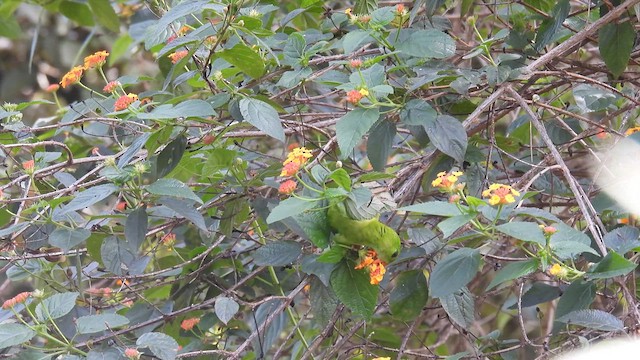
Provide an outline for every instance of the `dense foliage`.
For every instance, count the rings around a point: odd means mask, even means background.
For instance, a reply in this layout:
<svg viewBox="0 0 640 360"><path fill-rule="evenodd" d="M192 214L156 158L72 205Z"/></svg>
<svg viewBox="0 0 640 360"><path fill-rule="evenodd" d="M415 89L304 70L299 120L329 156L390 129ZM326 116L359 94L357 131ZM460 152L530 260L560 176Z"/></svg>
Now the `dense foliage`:
<svg viewBox="0 0 640 360"><path fill-rule="evenodd" d="M1 87L0 127L0 225L3 305L0 314L0 350L4 356L23 359L262 358L328 359L339 358L529 358L549 356L594 341L637 331L640 324L635 273L640 236L636 223L637 156L639 91L636 41L640 0L594 2L527 0L512 2L357 0L353 3L310 0L269 1L221 0L144 1L98 0L0 0Z"/></svg>

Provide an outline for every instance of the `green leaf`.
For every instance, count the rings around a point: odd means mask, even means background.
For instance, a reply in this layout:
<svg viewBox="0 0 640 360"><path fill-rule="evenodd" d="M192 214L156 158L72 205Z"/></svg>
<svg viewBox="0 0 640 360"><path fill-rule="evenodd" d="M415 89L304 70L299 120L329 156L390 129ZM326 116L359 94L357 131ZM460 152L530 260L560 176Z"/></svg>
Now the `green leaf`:
<svg viewBox="0 0 640 360"><path fill-rule="evenodd" d="M178 198L163 197L158 201L163 205L174 211L179 215L183 216L201 230L208 231L204 218L200 212L195 208L192 201L186 200L176 199Z"/></svg>
<svg viewBox="0 0 640 360"><path fill-rule="evenodd" d="M411 56L423 58L429 58L442 59L450 57L454 55L456 50L456 43L450 36L439 30L431 29L427 30L420 30L414 31L405 41L398 43L395 50L400 50L404 54Z"/></svg>
<svg viewBox="0 0 640 360"><path fill-rule="evenodd" d="M0 37L5 37L11 39L15 39L19 38L22 34L22 30L16 18L12 16L5 18L4 16L0 22Z"/></svg>
<svg viewBox="0 0 640 360"><path fill-rule="evenodd" d="M400 211L410 211L424 214L440 216L449 217L454 216L461 215L461 212L456 205L448 202L440 201L432 201L430 202L415 204L397 209Z"/></svg>
<svg viewBox="0 0 640 360"><path fill-rule="evenodd" d="M460 290L441 298L440 299L443 308L453 322L464 328L468 328L472 326L475 320L475 309L473 296L466 286Z"/></svg>
<svg viewBox="0 0 640 360"><path fill-rule="evenodd" d="M338 264L332 273L330 279L331 287L338 299L356 314L361 316L367 320L371 318L375 310L379 288L376 284L371 286L369 276L365 270L355 270L353 262L345 260Z"/></svg>
<svg viewBox="0 0 640 360"><path fill-rule="evenodd" d="M215 312L217 317L226 325L235 315L239 311L239 306L237 302L231 298L227 297L219 297L215 303Z"/></svg>
<svg viewBox="0 0 640 360"><path fill-rule="evenodd" d="M481 257L478 250L469 248L461 248L447 255L437 263L430 277L430 292L431 296L441 298L451 294L461 289L469 283L477 273L481 262Z"/></svg>
<svg viewBox="0 0 640 360"><path fill-rule="evenodd" d="M314 316L314 320L319 326L323 327L328 323L339 304L339 302L332 290L322 282L319 278L314 276L311 280L310 285L310 290L309 295L311 303L311 310Z"/></svg>
<svg viewBox="0 0 640 360"><path fill-rule="evenodd" d="M340 168L330 173L329 178L334 180L336 184L337 184L341 187L347 191L351 191L351 180L349 175L344 168Z"/></svg>
<svg viewBox="0 0 640 360"><path fill-rule="evenodd" d="M122 275L126 273L128 269L128 265L132 263L136 258L135 254L131 251L130 245L116 236L111 236L104 239L101 245L100 252L103 263L107 270L116 275Z"/></svg>
<svg viewBox="0 0 640 360"><path fill-rule="evenodd" d="M238 43L230 49L226 49L218 53L221 58L233 65L254 79L261 77L265 71L264 61L258 53L246 45Z"/></svg>
<svg viewBox="0 0 640 360"><path fill-rule="evenodd" d="M356 0L355 4L354 5L354 13L358 15L370 14L373 11L378 8L378 0Z"/></svg>
<svg viewBox="0 0 640 360"><path fill-rule="evenodd" d="M285 140L285 134L277 112L270 104L257 99L248 98L244 98L239 101L240 111L244 120L251 124L268 135L282 142Z"/></svg>
<svg viewBox="0 0 640 360"><path fill-rule="evenodd" d="M336 265L329 263L323 263L318 261L319 256L315 255L305 255L302 260L301 271L308 274L316 276L325 286L329 286L330 282L330 277Z"/></svg>
<svg viewBox="0 0 640 360"><path fill-rule="evenodd" d="M187 147L187 140L185 136L180 135L168 144L158 155L154 162L155 174L155 178L162 178L171 172L180 162Z"/></svg>
<svg viewBox="0 0 640 360"><path fill-rule="evenodd" d="M549 285L542 283L537 282L532 285L530 289L523 294L521 304L522 308L533 306L553 300L561 296L562 292L558 287ZM517 302L510 306L509 305L509 309L517 309L518 305Z"/></svg>
<svg viewBox="0 0 640 360"><path fill-rule="evenodd" d="M561 241L559 242L552 242L550 244L554 254L561 260L573 258L583 253L590 253L594 255L599 255L597 251L596 251L588 245L580 242L572 241Z"/></svg>
<svg viewBox="0 0 640 360"><path fill-rule="evenodd" d="M373 41L373 39L370 35L368 31L362 30L353 30L355 31L350 31L343 37L342 42L345 55L352 53L357 50L361 47L368 43Z"/></svg>
<svg viewBox="0 0 640 360"><path fill-rule="evenodd" d="M176 119L180 118L184 119L192 117L200 118L212 116L215 112L211 104L203 100L196 99L192 99L176 104L175 106L170 104L163 104L153 109L151 112L147 113L143 112L136 115L139 119Z"/></svg>
<svg viewBox="0 0 640 360"><path fill-rule="evenodd" d="M126 165L130 162L133 157L138 154L138 153L144 146L147 141L151 135L151 133L145 133L140 136L136 137L134 141L129 145L123 154L119 158L117 164L118 168L122 169Z"/></svg>
<svg viewBox="0 0 640 360"><path fill-rule="evenodd" d="M596 287L595 283L578 280L572 283L564 292L557 304L555 318L556 320L569 313L576 310L586 309L590 306L594 299L596 294ZM556 321L554 324L553 333L557 332L560 328L560 323Z"/></svg>
<svg viewBox="0 0 640 360"><path fill-rule="evenodd" d="M472 214L462 214L464 215L459 215L451 217L442 221L437 225L438 229L442 232L443 238L445 239L452 235L458 229L463 226L476 217L476 215Z"/></svg>
<svg viewBox="0 0 640 360"><path fill-rule="evenodd" d="M624 330L624 323L619 319L609 313L600 310L588 309L584 309L571 312L557 319L557 321L571 325L576 325L603 331L620 331Z"/></svg>
<svg viewBox="0 0 640 360"><path fill-rule="evenodd" d="M10 347L22 344L32 339L37 333L25 325L14 323L2 323L0 326L0 349L4 349Z"/></svg>
<svg viewBox="0 0 640 360"><path fill-rule="evenodd" d="M97 315L89 315L80 317L75 321L78 333L81 334L88 334L95 333L123 326L129 324L129 319L121 315L115 314L99 314Z"/></svg>
<svg viewBox="0 0 640 360"><path fill-rule="evenodd" d="M391 293L389 300L391 312L396 318L407 321L415 319L420 314L428 299L428 288L426 278L421 270L410 270L402 273L397 277L394 289Z"/></svg>
<svg viewBox="0 0 640 360"><path fill-rule="evenodd" d="M63 0L59 6L59 10L61 14L81 25L86 26L93 26L94 24L92 11L87 4L78 2L72 1Z"/></svg>
<svg viewBox="0 0 640 360"><path fill-rule="evenodd" d="M497 230L502 233L512 237L516 239L528 242L534 242L544 246L546 244L546 240L542 231L538 225L534 223L530 222L522 222L514 221L508 223L502 224L496 227L496 231Z"/></svg>
<svg viewBox="0 0 640 360"><path fill-rule="evenodd" d="M160 179L144 188L150 193L161 196L167 196L176 198L180 198L189 199L201 204L203 204L203 202L187 185L176 179L164 179Z"/></svg>
<svg viewBox="0 0 640 360"><path fill-rule="evenodd" d="M301 213L307 210L314 208L316 204L314 201L310 201L297 198L291 197L282 201L273 209L269 215L266 220L268 224L270 224Z"/></svg>
<svg viewBox="0 0 640 360"><path fill-rule="evenodd" d="M326 248L329 244L330 229L328 223L326 211L320 210L316 211L314 210L295 214L293 217L308 239L316 246L322 249Z"/></svg>
<svg viewBox="0 0 640 360"><path fill-rule="evenodd" d="M302 247L299 243L292 241L277 241L275 242L271 242L257 249L253 255L255 264L259 266L287 266L293 264L298 259L302 252Z"/></svg>
<svg viewBox="0 0 640 360"><path fill-rule="evenodd" d="M57 319L69 313L75 306L75 302L79 295L77 292L68 292L62 293L55 294L45 299L36 306L35 313L37 319L42 322Z"/></svg>
<svg viewBox="0 0 640 360"><path fill-rule="evenodd" d="M283 64L288 65L293 67L302 63L302 61L306 59L304 52L306 45L306 41L303 35L297 32L290 34L285 45L283 49L283 53L284 57Z"/></svg>
<svg viewBox="0 0 640 360"><path fill-rule="evenodd" d="M604 25L599 31L599 51L607 67L610 71L614 78L618 78L625 70L630 59L636 37L636 32L630 21L614 22Z"/></svg>
<svg viewBox="0 0 640 360"><path fill-rule="evenodd" d="M156 332L150 332L142 335L137 339L136 344L140 347L148 347L154 355L162 360L174 360L177 354L179 345L173 338L165 334Z"/></svg>
<svg viewBox="0 0 640 360"><path fill-rule="evenodd" d="M424 126L426 132L431 142L438 150L451 157L461 164L463 163L468 141L466 131L460 122L454 117L447 115L440 115L431 124Z"/></svg>
<svg viewBox="0 0 640 360"><path fill-rule="evenodd" d="M333 246L318 256L317 261L323 263L337 263L341 261L345 256L347 252L346 248L342 246Z"/></svg>
<svg viewBox="0 0 640 360"><path fill-rule="evenodd" d="M96 19L99 24L114 32L119 32L120 28L120 23L119 19L112 6L109 0L88 0L88 2L94 15Z"/></svg>
<svg viewBox="0 0 640 360"><path fill-rule="evenodd" d="M114 42L111 48L110 55L108 59L108 66L112 66L118 60L126 53L133 41L132 37L127 33L126 33L119 36Z"/></svg>
<svg viewBox="0 0 640 360"><path fill-rule="evenodd" d="M367 155L375 171L384 171L385 168L392 149L393 142L397 132L396 125L390 121L387 121L383 119L375 124L371 130L367 143Z"/></svg>
<svg viewBox="0 0 640 360"><path fill-rule="evenodd" d="M64 251L69 251L74 247L82 243L91 236L91 231L81 228L74 229L62 228L58 228L51 233L49 237L48 241L52 246L61 248Z"/></svg>
<svg viewBox="0 0 640 360"><path fill-rule="evenodd" d="M637 264L625 258L621 255L615 252L611 251L595 266L592 271L585 274L588 279L605 279L617 276L625 275L634 270L637 266Z"/></svg>
<svg viewBox="0 0 640 360"><path fill-rule="evenodd" d="M624 254L631 250L635 248L640 247L640 242L638 239L640 235L640 231L638 228L630 226L623 226L615 229L606 234L603 239L607 247L620 254Z"/></svg>
<svg viewBox="0 0 640 360"><path fill-rule="evenodd" d="M400 120L406 125L425 126L431 126L435 122L438 115L437 111L430 106L426 101L419 99L412 99L406 103L400 112Z"/></svg>
<svg viewBox="0 0 640 360"><path fill-rule="evenodd" d="M570 0L559 0L549 15L542 23L539 28L536 36L536 40L534 45L534 49L539 52L549 43L552 41L556 33L568 16L570 9Z"/></svg>
<svg viewBox="0 0 640 360"><path fill-rule="evenodd" d="M125 224L125 238L129 245L133 253L136 253L144 241L148 227L148 218L146 210L146 206L143 206L131 212L127 217Z"/></svg>
<svg viewBox="0 0 640 360"><path fill-rule="evenodd" d="M61 214L65 214L74 211L81 210L93 205L109 196L113 193L119 190L119 188L112 184L104 184L102 185L94 186L80 193L67 204L61 208Z"/></svg>
<svg viewBox="0 0 640 360"><path fill-rule="evenodd" d="M338 143L341 153L341 158L343 159L349 156L354 148L378 119L380 115L378 108L370 109L357 108L349 112L339 119L336 125L336 134Z"/></svg>
<svg viewBox="0 0 640 360"><path fill-rule="evenodd" d="M504 268L497 272L491 283L487 286L486 290L490 290L501 283L521 277L532 273L536 271L539 267L539 263L538 259L534 258L529 260L509 263Z"/></svg>

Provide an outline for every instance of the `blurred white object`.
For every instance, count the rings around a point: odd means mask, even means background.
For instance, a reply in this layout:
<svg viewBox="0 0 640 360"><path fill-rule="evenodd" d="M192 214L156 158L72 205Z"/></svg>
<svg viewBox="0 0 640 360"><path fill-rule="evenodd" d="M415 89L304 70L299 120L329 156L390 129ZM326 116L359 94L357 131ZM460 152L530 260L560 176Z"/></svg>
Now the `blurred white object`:
<svg viewBox="0 0 640 360"><path fill-rule="evenodd" d="M627 211L633 214L640 214L640 144L634 139L639 137L635 135L620 140L616 145L607 152L597 154L603 163L593 163L593 169L596 183L613 199Z"/></svg>
<svg viewBox="0 0 640 360"><path fill-rule="evenodd" d="M616 339L612 340L605 340L578 350L562 354L553 360L634 360L640 358L640 340L634 339Z"/></svg>

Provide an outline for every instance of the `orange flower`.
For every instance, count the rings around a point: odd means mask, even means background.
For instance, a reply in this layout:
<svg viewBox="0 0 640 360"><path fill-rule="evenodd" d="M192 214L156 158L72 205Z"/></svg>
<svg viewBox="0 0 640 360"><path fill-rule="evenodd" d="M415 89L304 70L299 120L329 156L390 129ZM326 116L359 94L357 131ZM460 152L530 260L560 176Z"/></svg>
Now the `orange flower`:
<svg viewBox="0 0 640 360"><path fill-rule="evenodd" d="M60 87L60 85L58 84L50 84L45 90L46 92L51 93L56 92Z"/></svg>
<svg viewBox="0 0 640 360"><path fill-rule="evenodd" d="M349 63L352 68L360 68L363 64L362 60L360 59L351 59Z"/></svg>
<svg viewBox="0 0 640 360"><path fill-rule="evenodd" d="M182 51L177 51L167 56L172 60L170 61L174 64L175 64L188 55L188 50L180 50Z"/></svg>
<svg viewBox="0 0 640 360"><path fill-rule="evenodd" d="M544 235L550 236L551 235L552 235L558 231L555 227L551 226L543 226L542 228Z"/></svg>
<svg viewBox="0 0 640 360"><path fill-rule="evenodd" d="M116 204L115 209L116 210L121 212L125 210L127 206L127 203L125 201L121 201Z"/></svg>
<svg viewBox="0 0 640 360"><path fill-rule="evenodd" d="M431 183L433 187L438 188L442 192L450 192L448 193L454 192L457 188L456 184L459 177L463 175L463 172L457 171L453 171L451 172L442 172L438 173L436 178Z"/></svg>
<svg viewBox="0 0 640 360"><path fill-rule="evenodd" d="M35 161L33 160L29 160L22 163L22 166L25 171L26 172L31 173L34 171L35 165Z"/></svg>
<svg viewBox="0 0 640 360"><path fill-rule="evenodd" d="M104 92L108 93L112 93L116 91L118 87L122 86L121 85L118 81L111 81L104 86L103 91Z"/></svg>
<svg viewBox="0 0 640 360"><path fill-rule="evenodd" d="M294 142L290 144L289 144L287 148L288 151L290 152L294 150L296 148L300 147L300 146L298 142Z"/></svg>
<svg viewBox="0 0 640 360"><path fill-rule="evenodd" d="M369 250L362 261L353 268L357 270L366 268L369 272L370 280L370 284L375 285L379 284L382 280L386 271L385 263L377 258L377 253L373 250Z"/></svg>
<svg viewBox="0 0 640 360"><path fill-rule="evenodd" d="M196 325L200 322L200 318L190 318L182 321L181 326L182 329L186 331L189 331L193 329L195 325Z"/></svg>
<svg viewBox="0 0 640 360"><path fill-rule="evenodd" d="M172 233L170 233L166 235L161 239L161 242L164 246L171 247L174 245L175 245L176 238L176 234Z"/></svg>
<svg viewBox="0 0 640 360"><path fill-rule="evenodd" d="M127 348L126 350L125 348L124 354L128 359L135 360L139 359L141 355L139 351L137 349L133 348Z"/></svg>
<svg viewBox="0 0 640 360"><path fill-rule="evenodd" d="M84 70L85 69L81 66L74 66L70 71L65 74L60 82L60 85L64 88L68 87L67 86L75 84L79 82L83 74Z"/></svg>
<svg viewBox="0 0 640 360"><path fill-rule="evenodd" d="M364 97L362 93L360 91L356 90L352 90L348 92L347 91L347 96L346 98L347 102L354 104L358 104L360 100Z"/></svg>
<svg viewBox="0 0 640 360"><path fill-rule="evenodd" d="M312 157L312 152L304 147L299 148L295 148L288 154L287 158L283 163L284 166L292 162L297 163L300 167L306 163L308 159Z"/></svg>
<svg viewBox="0 0 640 360"><path fill-rule="evenodd" d="M6 310L13 307L18 304L23 303L30 297L32 293L30 292L23 292L18 294L12 298L5 301L2 306L2 309Z"/></svg>
<svg viewBox="0 0 640 360"><path fill-rule="evenodd" d="M108 52L103 50L104 51L99 51L95 53L84 58L84 66L85 70L86 70L102 66L106 61L106 57L110 55L109 54Z"/></svg>
<svg viewBox="0 0 640 360"><path fill-rule="evenodd" d="M509 204L515 202L515 197L520 196L520 193L508 185L498 184L494 184L496 183L490 185L488 189L482 192L483 197L489 198L489 204L493 206L494 205L502 205Z"/></svg>
<svg viewBox="0 0 640 360"><path fill-rule="evenodd" d="M117 111L124 110L128 108L129 105L138 100L138 96L135 94L129 93L129 94L121 96L117 99L114 106L116 112Z"/></svg>
<svg viewBox="0 0 640 360"><path fill-rule="evenodd" d="M401 3L396 5L396 12L399 14L403 14L405 11L406 10L404 4Z"/></svg>
<svg viewBox="0 0 640 360"><path fill-rule="evenodd" d="M284 166L280 176L293 176L298 172L300 168L300 164L297 162L290 162Z"/></svg>
<svg viewBox="0 0 640 360"><path fill-rule="evenodd" d="M279 189L279 193L282 194L287 194L287 195L291 194L296 190L297 184L294 180L287 180L280 185Z"/></svg>

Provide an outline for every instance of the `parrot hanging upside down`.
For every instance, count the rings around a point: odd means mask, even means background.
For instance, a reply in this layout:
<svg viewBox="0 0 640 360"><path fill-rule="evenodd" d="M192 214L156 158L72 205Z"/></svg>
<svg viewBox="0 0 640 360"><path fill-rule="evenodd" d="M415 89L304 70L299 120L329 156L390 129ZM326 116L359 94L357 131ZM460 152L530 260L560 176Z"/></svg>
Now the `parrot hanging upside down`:
<svg viewBox="0 0 640 360"><path fill-rule="evenodd" d="M379 259L388 264L394 260L399 255L401 248L401 241L399 235L391 228L382 223L378 220L379 216L366 220L355 220L350 217L347 212L343 201L334 199L330 199L330 203L327 214L329 226L336 234L333 240L339 244L352 246L357 245L365 246L376 251Z"/></svg>

